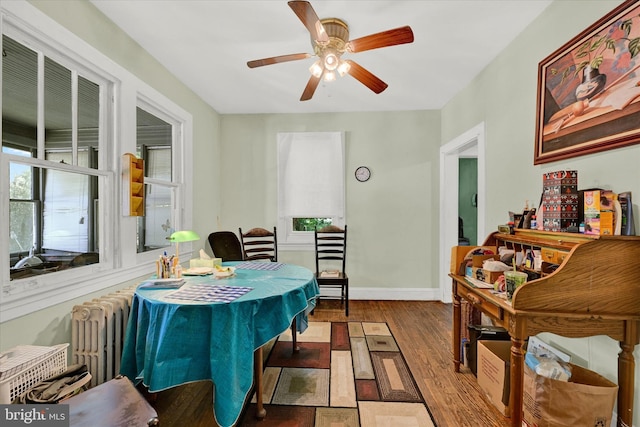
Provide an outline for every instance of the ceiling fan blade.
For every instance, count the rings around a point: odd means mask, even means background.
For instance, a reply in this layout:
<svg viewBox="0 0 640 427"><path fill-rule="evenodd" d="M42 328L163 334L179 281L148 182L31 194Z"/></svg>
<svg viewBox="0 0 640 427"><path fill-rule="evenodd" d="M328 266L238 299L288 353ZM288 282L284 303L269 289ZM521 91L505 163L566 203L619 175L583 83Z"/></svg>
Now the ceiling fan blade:
<svg viewBox="0 0 640 427"><path fill-rule="evenodd" d="M412 43L414 40L414 35L409 25L402 27L373 34L349 41L349 50L354 53L385 47L403 44Z"/></svg>
<svg viewBox="0 0 640 427"><path fill-rule="evenodd" d="M249 68L253 68L280 63L299 60L305 59L311 57L312 55L308 53L299 53L295 54L292 54L266 58L257 60L248 61L247 64Z"/></svg>
<svg viewBox="0 0 640 427"><path fill-rule="evenodd" d="M388 85L370 72L355 62L351 60L345 60L350 66L348 73L366 86L374 92L378 94L384 91L388 86Z"/></svg>
<svg viewBox="0 0 640 427"><path fill-rule="evenodd" d="M321 79L321 77L316 77L312 75L309 80L306 86L300 99L300 101L304 101L309 100L311 99Z"/></svg>
<svg viewBox="0 0 640 427"><path fill-rule="evenodd" d="M321 22L313 8L308 1L297 1L295 0L287 2L290 7L299 18L308 30L314 40L321 42L328 42L329 38Z"/></svg>

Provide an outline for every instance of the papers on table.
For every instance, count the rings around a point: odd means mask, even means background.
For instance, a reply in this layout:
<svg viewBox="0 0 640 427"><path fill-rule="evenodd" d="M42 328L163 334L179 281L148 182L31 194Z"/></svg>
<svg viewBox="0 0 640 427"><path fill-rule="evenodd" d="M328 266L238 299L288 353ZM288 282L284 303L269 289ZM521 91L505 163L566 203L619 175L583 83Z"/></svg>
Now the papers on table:
<svg viewBox="0 0 640 427"><path fill-rule="evenodd" d="M151 289L178 289L185 283L184 279L168 278L166 279L153 279L142 283L138 288Z"/></svg>
<svg viewBox="0 0 640 427"><path fill-rule="evenodd" d="M198 276L209 275L214 273L214 268L210 267L193 267L183 271L183 275L187 276L191 275L194 276Z"/></svg>
<svg viewBox="0 0 640 427"><path fill-rule="evenodd" d="M465 280L471 284L478 288L485 289L493 289L493 285L471 277L467 276L465 276Z"/></svg>

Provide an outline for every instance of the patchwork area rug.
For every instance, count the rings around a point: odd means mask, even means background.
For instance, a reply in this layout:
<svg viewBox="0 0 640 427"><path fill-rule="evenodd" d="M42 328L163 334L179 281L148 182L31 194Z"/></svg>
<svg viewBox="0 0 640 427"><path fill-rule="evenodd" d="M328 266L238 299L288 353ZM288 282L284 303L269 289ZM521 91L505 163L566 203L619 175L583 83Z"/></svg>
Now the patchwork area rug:
<svg viewBox="0 0 640 427"><path fill-rule="evenodd" d="M263 401L268 415L261 421L256 420L255 396L240 420L238 426L337 427L383 427L400 426L435 427L433 420L399 348L386 323L346 322L310 322L308 329L297 337L300 350L292 354L291 332L287 331L264 350L266 359L263 381Z"/></svg>

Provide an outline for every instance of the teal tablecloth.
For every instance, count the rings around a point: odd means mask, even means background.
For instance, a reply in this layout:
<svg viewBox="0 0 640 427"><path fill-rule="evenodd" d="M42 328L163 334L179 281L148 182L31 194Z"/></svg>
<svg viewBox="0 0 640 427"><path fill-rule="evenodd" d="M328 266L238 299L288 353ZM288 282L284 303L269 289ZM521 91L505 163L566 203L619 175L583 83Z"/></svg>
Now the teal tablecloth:
<svg viewBox="0 0 640 427"><path fill-rule="evenodd" d="M251 291L230 303L201 303L173 300L167 297L173 290L151 290L138 288L134 296L123 349L121 372L136 383L142 381L151 393L198 380L212 380L215 385L214 414L218 423L223 427L230 426L237 422L253 382L254 351L290 327L295 317L300 333L306 328L307 315L314 306L319 289L313 273L306 268L285 264L279 270L271 271L236 269L235 276L218 280L210 276L188 277L185 285L204 284L252 287ZM239 263L224 263L233 266Z"/></svg>

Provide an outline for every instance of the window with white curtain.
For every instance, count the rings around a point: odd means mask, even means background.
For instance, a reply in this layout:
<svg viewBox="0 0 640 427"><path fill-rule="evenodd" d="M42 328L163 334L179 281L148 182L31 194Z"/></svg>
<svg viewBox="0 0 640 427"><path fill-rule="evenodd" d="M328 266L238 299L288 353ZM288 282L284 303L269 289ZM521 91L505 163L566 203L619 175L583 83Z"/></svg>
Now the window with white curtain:
<svg viewBox="0 0 640 427"><path fill-rule="evenodd" d="M278 154L278 212L279 244L292 247L311 248L313 244L313 228L317 225L331 224L343 226L345 222L345 179L344 132L287 132L278 134L277 146ZM306 229L300 224L311 224Z"/></svg>

